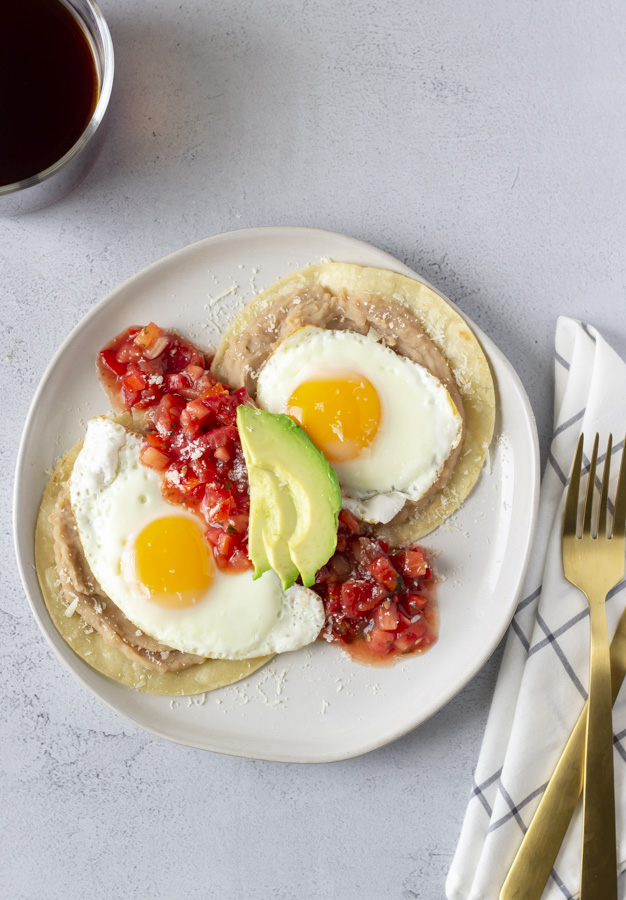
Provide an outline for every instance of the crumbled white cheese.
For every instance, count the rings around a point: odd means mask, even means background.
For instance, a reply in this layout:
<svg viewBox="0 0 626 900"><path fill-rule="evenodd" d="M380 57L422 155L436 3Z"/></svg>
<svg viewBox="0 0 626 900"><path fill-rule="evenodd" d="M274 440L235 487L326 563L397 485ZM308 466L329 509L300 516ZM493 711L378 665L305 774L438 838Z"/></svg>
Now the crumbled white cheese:
<svg viewBox="0 0 626 900"><path fill-rule="evenodd" d="M209 296L209 303L205 305L205 309L210 310L211 305L220 301L231 295L236 293L239 289L239 285L233 282L229 288L220 294L216 296Z"/></svg>
<svg viewBox="0 0 626 900"><path fill-rule="evenodd" d="M79 600L78 596L74 596L74 598L64 611L64 615L69 618L73 615L77 608Z"/></svg>

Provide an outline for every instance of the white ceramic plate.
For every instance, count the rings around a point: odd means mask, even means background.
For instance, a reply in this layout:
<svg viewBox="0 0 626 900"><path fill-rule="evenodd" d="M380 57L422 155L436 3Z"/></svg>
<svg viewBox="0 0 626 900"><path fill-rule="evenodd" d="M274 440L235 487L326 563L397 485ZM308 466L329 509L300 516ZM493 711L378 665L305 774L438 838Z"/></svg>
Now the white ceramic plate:
<svg viewBox="0 0 626 900"><path fill-rule="evenodd" d="M37 513L48 470L83 434L86 420L108 409L93 368L97 352L106 341L129 325L153 320L165 327L175 327L191 338L214 346L224 328L247 300L282 276L324 258L386 268L419 278L391 256L366 244L336 233L304 228L279 227L244 230L211 237L176 252L136 275L96 306L69 335L49 365L36 394L24 430L16 471L14 529L18 562L26 592L39 625L58 656L77 679L110 708L151 733L189 746L246 757L291 762L325 762L352 757L384 745L422 723L464 687L494 650L512 617L529 554L538 498L538 445L533 415L519 379L501 352L470 322L490 360L498 388L498 413L490 463L460 511L423 542L426 546L443 551L437 567L446 580L439 586L440 634L438 643L427 653L389 668L365 668L350 661L338 648L319 641L305 650L280 655L244 682L199 697L172 699L133 691L96 673L74 654L57 633L46 612L35 573L33 539Z"/></svg>

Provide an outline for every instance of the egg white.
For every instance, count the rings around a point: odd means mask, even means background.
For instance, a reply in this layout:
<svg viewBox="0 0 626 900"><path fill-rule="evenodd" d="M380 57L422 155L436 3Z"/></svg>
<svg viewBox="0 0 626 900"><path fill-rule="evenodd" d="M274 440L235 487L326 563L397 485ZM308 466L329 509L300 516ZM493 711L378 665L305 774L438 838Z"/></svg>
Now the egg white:
<svg viewBox="0 0 626 900"><path fill-rule="evenodd" d="M438 479L445 462L462 437L462 419L444 385L424 367L395 353L392 349L368 336L349 331L327 330L308 325L292 333L277 346L261 368L258 378L256 400L261 407L273 413L286 413L291 395L299 385L310 380L356 373L368 379L376 390L381 406L381 421L377 432L370 444L351 460L331 463L342 487L343 505L367 522L389 522L408 500L418 501Z"/></svg>
<svg viewBox="0 0 626 900"><path fill-rule="evenodd" d="M180 515L201 523L193 514L162 499L159 474L139 463L142 438L103 416L89 422L83 446L76 460L70 480L71 504L87 562L104 592L139 629L170 647L210 658L241 659L296 649L316 640L324 621L323 605L315 593L297 584L283 592L277 575L271 570L254 582L251 570L235 574L225 574L215 567L211 583L204 597L194 605L181 609L165 608L147 600L145 588L135 582L127 558L135 538L146 525L158 518Z"/></svg>

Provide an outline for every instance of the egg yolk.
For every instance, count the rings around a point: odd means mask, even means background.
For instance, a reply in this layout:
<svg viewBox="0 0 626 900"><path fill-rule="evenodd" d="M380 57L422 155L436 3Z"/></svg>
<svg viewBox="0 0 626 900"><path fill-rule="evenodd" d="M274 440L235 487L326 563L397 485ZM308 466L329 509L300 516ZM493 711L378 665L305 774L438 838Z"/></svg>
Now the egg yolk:
<svg viewBox="0 0 626 900"><path fill-rule="evenodd" d="M381 415L381 404L376 390L369 380L362 376L350 373L336 377L310 380L302 383L293 392L288 402L287 413L297 420L317 446L331 462L347 461L355 458L372 442L379 428Z"/></svg>
<svg viewBox="0 0 626 900"><path fill-rule="evenodd" d="M142 530L135 543L135 564L137 577L149 592L151 601L165 608L180 609L196 604L210 585L213 572L213 561L210 549L198 525L191 519L181 516L168 516L153 521Z"/></svg>

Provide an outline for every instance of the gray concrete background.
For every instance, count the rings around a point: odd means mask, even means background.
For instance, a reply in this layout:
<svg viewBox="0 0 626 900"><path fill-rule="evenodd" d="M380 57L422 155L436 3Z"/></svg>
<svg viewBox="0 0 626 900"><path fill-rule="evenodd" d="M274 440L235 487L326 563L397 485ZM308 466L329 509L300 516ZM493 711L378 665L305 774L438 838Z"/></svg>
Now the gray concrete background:
<svg viewBox="0 0 626 900"><path fill-rule="evenodd" d="M388 250L444 291L497 342L521 376L536 415L544 455L551 424L552 344L556 315L569 314L595 323L619 351L625 354L626 195L626 12L618 0L500 2L442 0L357 2L265 0L101 0L115 41L117 69L108 140L96 169L70 197L48 210L0 223L4 437L0 444L3 560L0 576L2 754L0 838L1 894L13 898L239 898L279 900L306 898L438 900L456 843L493 689L499 655L436 717L393 745L349 762L303 767L228 758L174 746L135 730L89 696L53 658L28 610L13 560L10 518L12 473L19 436L31 396L52 353L71 327L104 295L139 269L191 241L226 230L255 225L309 225L345 232Z"/></svg>

